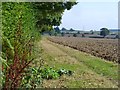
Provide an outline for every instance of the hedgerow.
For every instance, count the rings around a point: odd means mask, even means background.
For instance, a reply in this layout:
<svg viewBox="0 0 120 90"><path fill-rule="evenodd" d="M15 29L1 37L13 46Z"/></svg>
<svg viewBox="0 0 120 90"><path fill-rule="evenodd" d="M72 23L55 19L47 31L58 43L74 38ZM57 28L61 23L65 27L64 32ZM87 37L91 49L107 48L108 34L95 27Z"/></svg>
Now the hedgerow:
<svg viewBox="0 0 120 90"><path fill-rule="evenodd" d="M5 76L4 80L3 81L3 86L7 88L14 87L18 87L20 84L21 79L22 81L22 73L24 72L24 68L26 68L30 62L34 59L34 54L33 49L34 45L34 41L38 39L39 35L37 29L36 31L35 22L34 12L33 9L30 7L33 6L29 3L23 3L25 2L20 3L4 2L6 3L2 3L2 59L6 60L6 62L8 66L3 65L3 72Z"/></svg>
<svg viewBox="0 0 120 90"><path fill-rule="evenodd" d="M3 82L2 83L2 84L5 89L8 88L12 88L21 87L21 85L26 86L22 84L22 83L26 70L29 70L28 67L31 62L37 57L36 50L35 46L37 41L40 40L40 33L43 31L48 30L52 30L52 26L59 25L61 22L61 18L63 13L65 9L69 9L75 4L77 3L73 2L60 2L55 3L35 2L37 3L29 2L3 2L2 5L2 50L0 58L3 64L2 65L2 71L1 73L3 77L1 78Z"/></svg>

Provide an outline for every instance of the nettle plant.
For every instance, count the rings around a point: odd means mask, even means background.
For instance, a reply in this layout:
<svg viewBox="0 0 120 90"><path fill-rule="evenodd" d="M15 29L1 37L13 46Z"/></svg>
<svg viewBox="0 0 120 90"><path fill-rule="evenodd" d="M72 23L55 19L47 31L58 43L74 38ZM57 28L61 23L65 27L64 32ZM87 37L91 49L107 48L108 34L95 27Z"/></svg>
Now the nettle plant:
<svg viewBox="0 0 120 90"><path fill-rule="evenodd" d="M1 58L5 60L7 65L7 66L3 64L2 69L4 70L2 70L5 76L3 80L3 87L6 88L10 88L19 87L20 84L22 79L24 70L35 57L34 48L34 44L35 40L37 40L39 36L38 32L35 27L35 21L34 12L31 8L31 4L29 3L17 3L4 2L6 3L2 3L2 39L2 56Z"/></svg>

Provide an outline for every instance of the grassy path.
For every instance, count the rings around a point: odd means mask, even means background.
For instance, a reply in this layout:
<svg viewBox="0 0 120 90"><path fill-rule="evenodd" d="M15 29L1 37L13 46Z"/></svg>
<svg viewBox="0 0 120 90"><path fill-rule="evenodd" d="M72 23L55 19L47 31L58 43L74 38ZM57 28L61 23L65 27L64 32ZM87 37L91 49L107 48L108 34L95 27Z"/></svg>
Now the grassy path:
<svg viewBox="0 0 120 90"><path fill-rule="evenodd" d="M37 44L41 44L43 50L42 57L44 60L44 67L53 67L56 69L64 68L65 69L74 71L74 74L71 76L65 76L65 75L56 80L44 80L43 83L43 87L52 88L58 88L62 87L73 88L114 88L116 87L117 89L117 65L110 62L107 62L99 58L81 52L68 47L56 44L51 42L44 38L43 39L43 40Z"/></svg>

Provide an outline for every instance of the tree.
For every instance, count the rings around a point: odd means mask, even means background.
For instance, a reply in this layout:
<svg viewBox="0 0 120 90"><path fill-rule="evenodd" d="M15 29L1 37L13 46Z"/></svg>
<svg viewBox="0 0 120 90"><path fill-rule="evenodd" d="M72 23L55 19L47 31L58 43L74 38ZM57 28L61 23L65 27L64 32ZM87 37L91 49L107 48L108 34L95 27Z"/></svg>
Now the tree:
<svg viewBox="0 0 120 90"><path fill-rule="evenodd" d="M63 31L64 31L68 30L65 28L60 29Z"/></svg>
<svg viewBox="0 0 120 90"><path fill-rule="evenodd" d="M104 36L104 37L109 34L110 31L106 28L101 28L100 31L101 29L100 34L100 35Z"/></svg>
<svg viewBox="0 0 120 90"><path fill-rule="evenodd" d="M94 34L94 31L92 30L89 31L91 32L89 33Z"/></svg>
<svg viewBox="0 0 120 90"><path fill-rule="evenodd" d="M71 27L70 31L74 31L76 30L73 30Z"/></svg>
<svg viewBox="0 0 120 90"><path fill-rule="evenodd" d="M58 26L55 28L54 27L55 32L59 34L60 32L60 30Z"/></svg>
<svg viewBox="0 0 120 90"><path fill-rule="evenodd" d="M43 32L44 29L41 27L44 25L48 26L47 25L50 27L50 25L52 29L53 26L59 26L61 23L62 16L65 9L70 10L71 9L73 5L78 4L75 2L71 2L68 1L64 2L37 2L33 3L34 12L35 10L37 12L36 16L35 16L37 20L36 25L41 33L42 32Z"/></svg>

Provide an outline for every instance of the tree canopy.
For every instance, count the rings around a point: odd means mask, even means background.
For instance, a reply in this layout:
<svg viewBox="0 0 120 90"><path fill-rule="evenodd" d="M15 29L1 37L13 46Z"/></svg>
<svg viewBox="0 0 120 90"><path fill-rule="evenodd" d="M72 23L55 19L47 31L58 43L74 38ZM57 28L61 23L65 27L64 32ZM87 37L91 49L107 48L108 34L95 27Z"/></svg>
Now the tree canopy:
<svg viewBox="0 0 120 90"><path fill-rule="evenodd" d="M100 34L100 35L104 36L108 35L110 31L106 28L101 28L100 31L101 29Z"/></svg>
<svg viewBox="0 0 120 90"><path fill-rule="evenodd" d="M59 26L61 23L62 16L65 9L70 10L71 9L73 5L78 4L75 2L35 2L34 4L33 2L33 7L36 12L37 12L36 15L37 20L36 24L39 29L40 27L40 32L41 32L45 31L44 27L49 27L47 28L48 30L53 29L52 26Z"/></svg>

